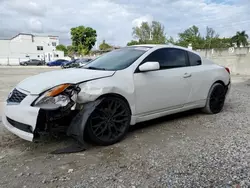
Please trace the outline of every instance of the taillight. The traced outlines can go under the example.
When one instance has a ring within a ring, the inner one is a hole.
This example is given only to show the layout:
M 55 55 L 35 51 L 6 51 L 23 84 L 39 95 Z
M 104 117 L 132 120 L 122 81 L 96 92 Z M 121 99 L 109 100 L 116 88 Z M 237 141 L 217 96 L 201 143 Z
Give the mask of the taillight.
M 230 74 L 230 69 L 227 67 L 225 67 L 226 71 Z

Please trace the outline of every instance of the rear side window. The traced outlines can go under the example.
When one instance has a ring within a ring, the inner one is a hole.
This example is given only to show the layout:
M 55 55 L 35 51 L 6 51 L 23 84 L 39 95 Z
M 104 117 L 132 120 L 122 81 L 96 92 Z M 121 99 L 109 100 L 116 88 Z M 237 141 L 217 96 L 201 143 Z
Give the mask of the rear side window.
M 188 52 L 189 59 L 190 63 L 190 66 L 194 66 L 201 65 L 201 59 L 199 55 L 198 57 L 198 55 L 191 52 Z

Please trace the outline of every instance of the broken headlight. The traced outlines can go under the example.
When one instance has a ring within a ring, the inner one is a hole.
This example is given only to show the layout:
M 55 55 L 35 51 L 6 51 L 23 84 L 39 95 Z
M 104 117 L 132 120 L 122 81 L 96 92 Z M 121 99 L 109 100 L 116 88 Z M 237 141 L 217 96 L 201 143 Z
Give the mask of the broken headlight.
M 75 102 L 77 97 L 78 91 L 79 93 L 79 88 L 73 85 L 69 84 L 62 84 L 51 89 L 44 93 L 35 101 L 34 106 L 35 106 L 46 109 L 56 109 L 60 107 L 64 107 L 68 105 L 71 102 Z

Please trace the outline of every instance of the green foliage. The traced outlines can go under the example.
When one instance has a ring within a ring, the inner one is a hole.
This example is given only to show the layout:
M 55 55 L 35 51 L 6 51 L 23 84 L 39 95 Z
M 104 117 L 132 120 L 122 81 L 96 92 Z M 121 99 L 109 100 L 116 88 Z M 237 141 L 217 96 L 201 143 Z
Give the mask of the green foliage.
M 204 45 L 204 40 L 201 36 L 200 31 L 199 33 L 199 28 L 196 26 L 192 26 L 184 31 L 183 33 L 179 33 L 179 39 L 176 44 L 177 45 L 185 47 L 188 47 L 189 44 L 192 44 L 193 49 L 197 49 Z
M 232 42 L 236 43 L 236 44 L 239 48 L 242 44 L 244 47 L 248 45 L 248 41 L 247 40 L 249 37 L 246 33 L 245 31 L 238 31 L 235 36 L 232 37 Z
M 219 49 L 231 47 L 233 46 L 233 42 L 236 42 L 239 47 L 241 43 L 245 46 L 248 46 L 247 40 L 248 36 L 245 31 L 241 32 L 237 32 L 236 36 L 232 38 L 220 38 L 219 35 L 213 28 L 207 27 L 205 36 L 202 36 L 200 32 L 198 27 L 194 25 L 191 27 L 178 34 L 178 40 L 176 41 L 171 37 L 167 38 L 165 37 L 164 28 L 159 22 L 154 21 L 150 24 L 147 22 L 143 22 L 139 27 L 135 27 L 134 26 L 132 36 L 138 40 L 133 40 L 127 43 L 127 46 L 141 44 L 171 44 L 180 46 L 187 47 L 191 44 L 194 50 L 199 49 L 206 49 L 219 48 Z
M 127 46 L 135 45 L 138 45 L 140 43 L 137 41 L 133 40 L 129 42 L 128 41 Z
M 102 44 L 100 44 L 99 49 L 102 50 L 108 50 L 112 48 L 112 46 L 106 43 L 104 39 Z
M 67 53 L 69 57 L 73 57 L 75 53 L 75 50 L 73 46 L 67 46 Z
M 186 47 L 190 44 L 192 45 L 193 49 L 203 49 L 222 48 L 227 48 L 232 46 L 232 42 L 231 38 L 220 38 L 213 28 L 206 27 L 206 33 L 205 37 L 202 37 L 197 26 L 192 26 L 184 31 L 183 33 L 179 33 L 179 39 L 176 43 L 176 45 Z
M 219 34 L 217 34 L 213 28 L 211 28 L 207 27 L 206 33 L 206 37 L 204 39 L 204 47 L 200 47 L 202 48 L 211 49 L 218 48 L 216 49 L 223 48 L 227 48 L 232 46 L 231 38 L 221 38 L 220 39 Z
M 71 33 L 72 45 L 74 49 L 74 51 L 78 53 L 79 54 L 88 54 L 91 49 L 92 49 L 95 44 L 97 35 L 96 30 L 93 29 L 93 28 L 81 26 L 79 26 L 77 27 L 71 28 Z
M 140 26 L 134 27 L 133 26 L 133 30 L 132 34 L 134 38 L 138 40 L 138 41 L 133 40 L 129 42 L 128 43 L 127 45 L 146 44 L 165 44 L 166 42 L 166 37 L 164 31 L 164 27 L 160 22 L 154 21 L 150 24 L 147 22 L 142 22 Z
M 168 39 L 167 37 L 166 44 L 169 44 L 176 45 L 177 42 L 176 42 L 172 36 L 171 35 Z
M 68 52 L 67 47 L 61 44 L 56 46 L 56 50 L 61 51 L 63 51 L 65 56 L 69 55 L 68 54 Z

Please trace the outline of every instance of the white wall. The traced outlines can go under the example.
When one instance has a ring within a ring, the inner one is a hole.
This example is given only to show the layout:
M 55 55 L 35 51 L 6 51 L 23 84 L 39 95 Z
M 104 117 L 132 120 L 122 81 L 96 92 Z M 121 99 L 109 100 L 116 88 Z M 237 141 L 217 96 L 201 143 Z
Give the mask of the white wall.
M 51 45 L 53 44 L 53 43 L 57 45 L 59 44 L 59 39 L 58 37 L 48 36 L 43 36 L 25 35 L 21 34 L 9 40 L 0 40 L 0 64 L 2 64 L 7 59 L 32 58 L 41 59 L 45 58 L 49 60 L 52 60 L 64 57 L 64 53 L 60 51 L 56 51 L 56 46 Z M 38 51 L 37 46 L 42 46 L 44 50 L 39 50 Z
M 231 72 L 234 74 L 250 75 L 250 48 L 248 47 L 244 48 L 238 48 L 218 49 L 200 50 L 196 51 L 203 57 L 210 59 L 216 63 L 223 66 L 229 67 Z
M 10 40 L 0 40 L 0 57 L 1 55 L 8 56 L 10 55 L 9 51 L 10 53 L 9 46 Z
M 28 58 L 0 58 L 0 65 L 13 65 L 11 66 L 19 65 L 19 62 L 28 60 Z

